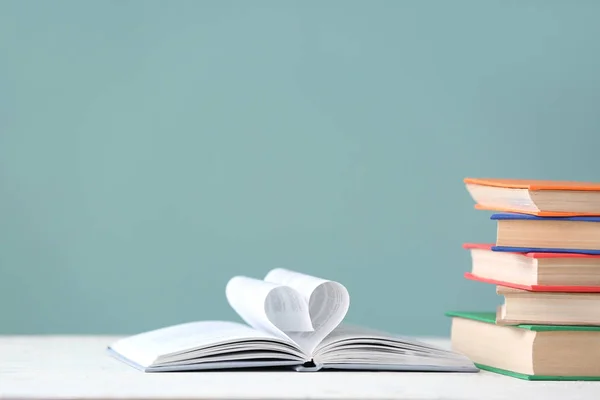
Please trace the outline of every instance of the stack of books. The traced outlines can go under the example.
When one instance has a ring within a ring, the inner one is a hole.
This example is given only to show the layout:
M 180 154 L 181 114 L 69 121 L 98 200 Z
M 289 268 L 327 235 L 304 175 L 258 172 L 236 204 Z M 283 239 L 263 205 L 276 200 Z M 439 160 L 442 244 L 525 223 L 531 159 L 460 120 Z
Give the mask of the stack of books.
M 467 279 L 495 285 L 497 294 L 503 297 L 503 304 L 494 312 L 447 312 L 452 319 L 451 337 L 453 349 L 469 357 L 479 368 L 523 379 L 534 380 L 600 380 L 600 183 L 502 179 L 478 179 L 466 178 L 466 187 L 478 209 L 497 211 L 491 218 L 497 225 L 496 243 L 490 244 L 465 244 L 464 248 L 470 252 L 472 263 L 470 272 L 464 273 Z

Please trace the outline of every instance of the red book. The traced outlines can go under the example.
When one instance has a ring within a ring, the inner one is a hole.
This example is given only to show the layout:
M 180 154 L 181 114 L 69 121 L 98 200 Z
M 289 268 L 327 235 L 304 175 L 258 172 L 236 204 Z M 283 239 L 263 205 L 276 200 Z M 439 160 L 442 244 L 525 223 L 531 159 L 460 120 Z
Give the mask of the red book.
M 493 244 L 483 244 L 467 243 L 462 246 L 471 252 L 472 266 L 470 272 L 464 273 L 467 279 L 524 290 L 546 292 L 600 292 L 600 255 L 595 255 L 571 253 L 529 252 L 525 253 L 492 251 Z

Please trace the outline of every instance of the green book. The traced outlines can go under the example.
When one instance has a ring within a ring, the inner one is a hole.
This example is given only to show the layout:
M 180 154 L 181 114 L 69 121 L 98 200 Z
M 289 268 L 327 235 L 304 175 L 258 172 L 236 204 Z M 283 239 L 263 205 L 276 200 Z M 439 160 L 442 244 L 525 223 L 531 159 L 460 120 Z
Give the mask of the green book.
M 600 326 L 533 325 L 529 324 L 509 325 L 496 325 L 496 312 L 475 312 L 449 311 L 446 316 L 453 318 L 452 338 L 455 349 L 470 358 L 479 369 L 527 380 L 546 381 L 550 380 L 563 381 L 600 381 Z M 555 370 L 565 372 L 560 374 L 544 374 L 517 372 L 538 367 L 544 371 Z M 531 358 L 532 365 L 518 365 L 517 359 Z M 454 319 L 475 321 L 476 323 L 455 323 Z M 518 368 L 499 368 L 494 365 L 514 365 Z M 522 357 L 523 352 L 531 351 L 531 357 Z M 483 360 L 491 360 L 495 357 L 497 362 L 479 362 Z M 536 354 L 533 353 L 533 346 L 537 343 Z M 521 335 L 513 330 L 524 330 Z M 485 337 L 488 342 L 476 339 Z M 586 370 L 585 374 L 568 372 L 578 372 Z M 488 341 L 493 341 L 494 345 L 490 346 Z M 538 358 L 540 365 L 534 364 Z M 594 371 L 593 375 L 587 372 Z M 494 328 L 487 326 L 492 324 Z

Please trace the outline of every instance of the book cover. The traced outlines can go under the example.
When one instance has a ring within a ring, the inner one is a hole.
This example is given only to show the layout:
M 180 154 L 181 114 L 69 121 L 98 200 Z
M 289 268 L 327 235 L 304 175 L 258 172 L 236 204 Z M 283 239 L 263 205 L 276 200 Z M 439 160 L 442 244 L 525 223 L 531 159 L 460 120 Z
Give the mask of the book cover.
M 600 293 L 600 286 L 577 286 L 555 285 L 527 285 L 486 278 L 475 275 L 469 272 L 463 273 L 466 279 L 490 284 L 502 286 L 534 292 L 552 292 L 575 293 Z
M 591 222 L 600 222 L 600 216 L 565 216 L 547 217 L 528 214 L 514 213 L 495 213 L 489 219 L 496 220 L 526 220 L 549 221 L 568 221 Z
M 581 214 L 569 212 L 545 211 L 528 211 L 526 215 L 544 216 L 553 217 L 570 216 L 585 215 Z M 476 210 L 487 211 L 501 211 L 505 212 L 518 213 L 520 212 L 525 213 L 525 212 L 518 209 L 497 207 L 491 207 L 485 206 L 477 203 L 473 206 Z M 590 215 L 598 215 L 596 214 L 587 214 Z
M 537 375 L 530 375 L 516 372 L 493 367 L 478 363 L 474 363 L 477 367 L 483 370 L 516 378 L 524 380 L 533 381 L 600 381 L 600 376 L 559 376 Z
M 522 250 L 511 252 L 513 253 L 523 255 L 523 256 L 537 259 L 548 258 L 600 258 L 600 254 L 569 253 L 547 252 L 529 252 Z M 465 243 L 461 246 L 465 249 L 469 250 L 474 249 L 494 251 L 495 244 L 485 243 Z
M 508 326 L 535 331 L 596 331 L 600 331 L 600 326 L 569 325 L 552 325 L 520 324 L 515 325 L 502 325 L 504 326 Z M 449 317 L 453 317 L 469 319 L 492 324 L 496 324 L 496 312 L 465 311 L 449 311 L 444 314 Z
M 549 180 L 527 179 L 488 178 L 467 178 L 464 179 L 464 183 L 469 184 L 477 184 L 477 185 L 517 189 L 525 189 L 533 191 L 546 190 L 586 191 L 600 191 L 600 183 L 596 182 L 587 182 L 567 181 Z
M 537 375 L 530 375 L 497 368 L 479 363 L 474 364 L 479 368 L 488 371 L 520 379 L 534 381 L 600 381 L 600 376 L 559 376 Z M 508 325 L 508 326 L 535 331 L 600 331 L 600 326 L 566 326 L 540 325 L 521 324 L 517 325 Z M 458 318 L 464 318 L 491 324 L 495 324 L 496 312 L 479 312 L 457 311 L 448 311 L 445 315 L 449 317 Z

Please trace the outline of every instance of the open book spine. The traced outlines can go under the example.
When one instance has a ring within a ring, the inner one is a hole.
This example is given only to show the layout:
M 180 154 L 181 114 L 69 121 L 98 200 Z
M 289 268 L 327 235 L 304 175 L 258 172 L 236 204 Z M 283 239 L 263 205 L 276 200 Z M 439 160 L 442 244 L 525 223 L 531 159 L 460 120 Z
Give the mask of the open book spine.
M 313 372 L 321 370 L 323 368 L 323 364 L 308 363 L 304 363 L 306 364 L 298 365 L 293 367 L 296 371 L 301 372 Z

